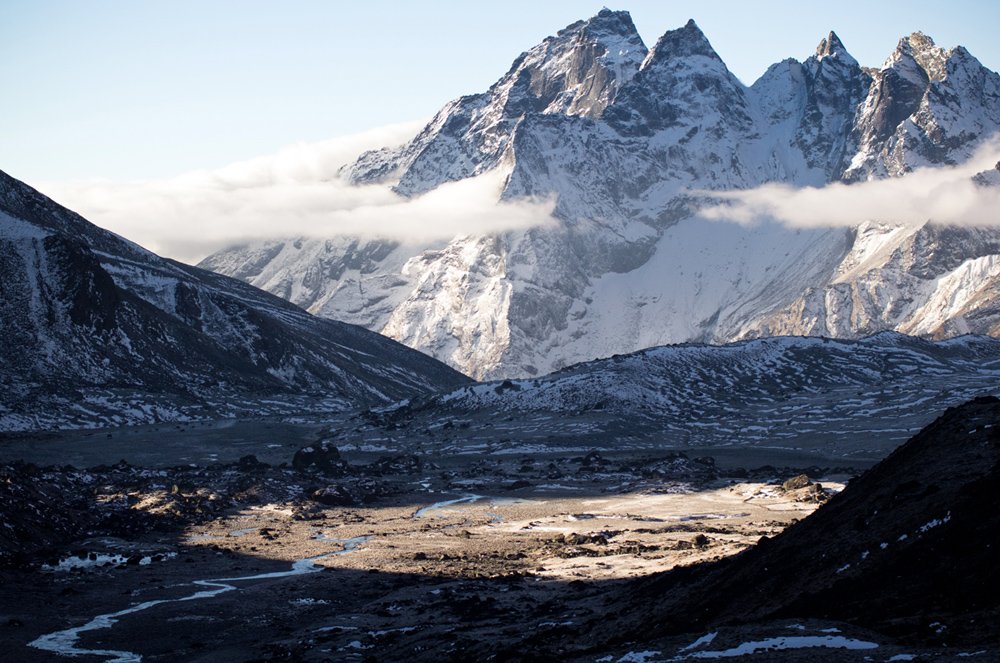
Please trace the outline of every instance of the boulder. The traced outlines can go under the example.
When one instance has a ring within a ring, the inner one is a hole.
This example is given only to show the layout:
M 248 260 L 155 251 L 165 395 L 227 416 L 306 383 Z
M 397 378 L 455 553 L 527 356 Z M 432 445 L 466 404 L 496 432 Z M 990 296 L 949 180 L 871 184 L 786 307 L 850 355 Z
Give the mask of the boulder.
M 339 476 L 346 474 L 349 469 L 348 463 L 342 458 L 338 449 L 332 442 L 324 441 L 299 449 L 295 454 L 292 461 L 292 465 L 295 470 L 303 472 L 310 471 L 315 471 L 326 475 Z
M 312 500 L 328 506 L 351 506 L 356 505 L 357 501 L 346 487 L 339 485 L 331 485 L 314 490 L 310 496 Z
M 806 487 L 812 485 L 812 482 L 808 475 L 804 474 L 800 474 L 787 480 L 782 484 L 782 488 L 786 491 L 791 491 L 801 489 Z

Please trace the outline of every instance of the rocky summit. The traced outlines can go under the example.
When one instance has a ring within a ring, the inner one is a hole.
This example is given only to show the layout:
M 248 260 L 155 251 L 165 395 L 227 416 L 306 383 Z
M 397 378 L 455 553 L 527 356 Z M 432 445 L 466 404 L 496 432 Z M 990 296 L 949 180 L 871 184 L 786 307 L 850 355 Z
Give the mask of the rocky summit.
M 403 146 L 366 152 L 342 174 L 356 184 L 387 183 L 403 196 L 416 197 L 447 183 L 491 173 L 502 175 L 501 201 L 554 199 L 556 224 L 504 233 L 476 233 L 476 220 L 469 218 L 468 233 L 448 241 L 415 244 L 365 237 L 293 238 L 232 247 L 206 258 L 200 266 L 248 281 L 320 315 L 356 323 L 428 353 L 478 379 L 540 375 L 579 361 L 681 341 L 724 342 L 777 333 L 855 338 L 886 329 L 933 337 L 997 332 L 1000 236 L 995 229 L 960 227 L 962 219 L 936 218 L 900 226 L 865 218 L 841 228 L 791 228 L 767 222 L 749 226 L 707 220 L 696 215 L 715 193 L 777 183 L 800 187 L 895 178 L 922 167 L 962 164 L 1000 128 L 1000 78 L 962 47 L 942 48 L 921 32 L 903 38 L 880 68 L 862 67 L 833 31 L 804 62 L 789 59 L 773 65 L 751 86 L 733 76 L 694 21 L 666 33 L 647 51 L 628 13 L 605 10 L 588 20 L 576 22 L 523 53 L 489 90 L 447 103 L 419 134 Z M 996 179 L 989 170 L 976 179 L 988 185 Z

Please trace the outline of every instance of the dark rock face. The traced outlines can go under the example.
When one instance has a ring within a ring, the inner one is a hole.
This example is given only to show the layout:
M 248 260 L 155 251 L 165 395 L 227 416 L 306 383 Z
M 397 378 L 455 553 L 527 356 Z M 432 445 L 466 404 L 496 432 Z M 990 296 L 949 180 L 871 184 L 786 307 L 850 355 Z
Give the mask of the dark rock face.
M 802 64 L 805 83 L 805 104 L 801 119 L 795 132 L 794 141 L 811 167 L 823 170 L 828 180 L 836 180 L 845 169 L 850 158 L 849 151 L 858 148 L 849 138 L 853 125 L 852 119 L 859 104 L 865 99 L 870 83 L 870 78 L 843 46 L 836 34 L 832 33 L 820 43 L 815 55 Z
M 302 448 L 295 453 L 292 462 L 293 468 L 299 471 L 313 471 L 332 476 L 341 476 L 348 471 L 349 465 L 341 456 L 338 449 L 332 442 L 324 441 Z

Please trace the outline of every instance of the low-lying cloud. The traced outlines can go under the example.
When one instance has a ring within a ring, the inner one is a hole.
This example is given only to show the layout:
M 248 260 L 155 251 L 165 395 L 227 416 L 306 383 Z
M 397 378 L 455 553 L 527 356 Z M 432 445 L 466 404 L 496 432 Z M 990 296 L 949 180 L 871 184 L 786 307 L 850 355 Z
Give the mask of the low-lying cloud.
M 981 226 L 1000 225 L 1000 187 L 977 185 L 972 179 L 976 174 L 994 169 L 1000 157 L 1000 140 L 994 138 L 977 151 L 973 158 L 959 166 L 921 168 L 899 177 L 850 184 L 834 183 L 818 188 L 811 187 L 797 188 L 783 184 L 768 184 L 751 190 L 718 192 L 702 192 L 724 202 L 704 208 L 698 213 L 705 218 L 746 224 L 776 221 L 796 228 L 850 226 L 865 221 L 919 225 L 929 221 L 948 224 Z
M 419 197 L 406 198 L 393 192 L 389 184 L 353 185 L 337 173 L 366 149 L 402 144 L 414 136 L 423 123 L 412 123 L 392 126 L 317 143 L 292 145 L 273 155 L 237 163 L 215 170 L 197 171 L 166 179 L 126 182 L 95 180 L 43 184 L 40 188 L 49 196 L 95 223 L 159 253 L 191 264 L 220 249 L 250 241 L 304 236 L 322 238 L 349 235 L 392 238 L 407 241 L 432 241 L 469 233 L 492 233 L 552 223 L 553 200 L 498 203 L 504 176 L 498 169 L 480 176 L 443 185 Z

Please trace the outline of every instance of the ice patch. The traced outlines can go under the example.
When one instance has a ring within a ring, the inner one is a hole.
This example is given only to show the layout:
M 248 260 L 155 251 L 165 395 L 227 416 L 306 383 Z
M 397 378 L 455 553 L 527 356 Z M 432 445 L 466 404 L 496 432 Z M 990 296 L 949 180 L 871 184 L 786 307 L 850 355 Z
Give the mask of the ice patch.
M 705 651 L 688 654 L 685 658 L 731 658 L 754 654 L 760 651 L 812 648 L 830 648 L 859 650 L 876 649 L 879 645 L 875 643 L 838 636 L 790 636 L 770 638 L 766 640 L 743 643 L 731 649 L 714 651 Z
M 73 556 L 61 559 L 56 565 L 44 564 L 40 567 L 43 572 L 65 572 L 75 570 L 88 570 L 97 568 L 123 566 L 128 563 L 130 556 L 120 554 L 98 553 L 90 553 L 85 557 Z M 175 552 L 144 556 L 137 561 L 137 565 L 144 566 L 150 565 L 153 561 L 159 561 L 177 556 Z

